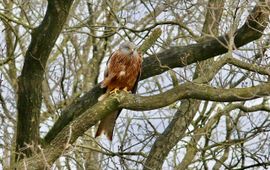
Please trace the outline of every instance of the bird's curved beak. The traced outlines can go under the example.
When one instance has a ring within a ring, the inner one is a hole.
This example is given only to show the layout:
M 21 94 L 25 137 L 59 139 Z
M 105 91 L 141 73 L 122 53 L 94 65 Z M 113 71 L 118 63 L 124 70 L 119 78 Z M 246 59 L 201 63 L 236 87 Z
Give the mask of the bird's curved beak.
M 130 55 L 133 55 L 135 51 L 135 49 L 131 49 Z
M 137 52 L 137 48 L 136 48 L 132 49 L 133 54 L 135 52 Z

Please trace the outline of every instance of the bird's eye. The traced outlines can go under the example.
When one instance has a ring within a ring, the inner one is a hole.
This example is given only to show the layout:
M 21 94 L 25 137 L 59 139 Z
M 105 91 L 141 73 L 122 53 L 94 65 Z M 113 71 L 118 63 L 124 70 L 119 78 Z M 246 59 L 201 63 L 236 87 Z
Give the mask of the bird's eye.
M 125 46 L 122 48 L 126 51 L 129 51 L 130 49 L 130 47 L 129 46 Z

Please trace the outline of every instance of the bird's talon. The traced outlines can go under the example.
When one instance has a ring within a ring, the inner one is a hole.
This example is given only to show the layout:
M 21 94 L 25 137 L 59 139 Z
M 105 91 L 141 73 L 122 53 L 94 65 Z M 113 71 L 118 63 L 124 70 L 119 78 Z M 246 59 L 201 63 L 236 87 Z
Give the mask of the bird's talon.
M 117 93 L 119 90 L 119 88 L 116 88 L 109 93 L 111 94 L 117 94 Z
M 131 91 L 128 91 L 127 87 L 126 87 L 122 90 L 127 93 L 131 93 Z

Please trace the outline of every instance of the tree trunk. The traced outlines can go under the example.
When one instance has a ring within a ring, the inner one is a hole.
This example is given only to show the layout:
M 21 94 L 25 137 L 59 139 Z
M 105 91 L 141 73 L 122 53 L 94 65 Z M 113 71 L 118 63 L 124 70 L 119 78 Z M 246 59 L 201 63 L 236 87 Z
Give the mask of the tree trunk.
M 73 0 L 64 1 L 56 0 L 49 0 L 48 3 L 46 15 L 40 25 L 32 31 L 31 38 L 32 36 L 31 42 L 25 56 L 24 64 L 21 75 L 18 82 L 18 101 L 17 105 L 18 111 L 17 123 L 16 142 L 16 146 L 17 158 L 20 159 L 24 157 L 32 155 L 33 151 L 37 151 L 37 146 L 39 143 L 40 138 L 39 134 L 40 112 L 41 105 L 42 99 L 42 83 L 46 65 L 47 60 L 56 40 L 60 33 L 67 18 Z

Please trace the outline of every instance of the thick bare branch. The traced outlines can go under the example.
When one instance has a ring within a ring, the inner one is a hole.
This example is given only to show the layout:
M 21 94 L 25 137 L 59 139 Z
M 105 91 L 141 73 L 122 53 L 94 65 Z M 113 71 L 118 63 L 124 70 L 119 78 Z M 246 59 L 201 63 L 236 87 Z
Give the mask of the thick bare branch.
M 267 83 L 256 86 L 244 88 L 235 88 L 229 89 L 215 88 L 202 84 L 186 83 L 160 94 L 152 96 L 143 97 L 127 95 L 124 102 L 120 104 L 120 106 L 131 110 L 150 110 L 160 108 L 169 105 L 178 100 L 185 99 L 193 99 L 213 101 L 221 102 L 225 102 L 244 101 L 259 98 L 264 96 L 268 96 L 270 93 L 270 83 Z

